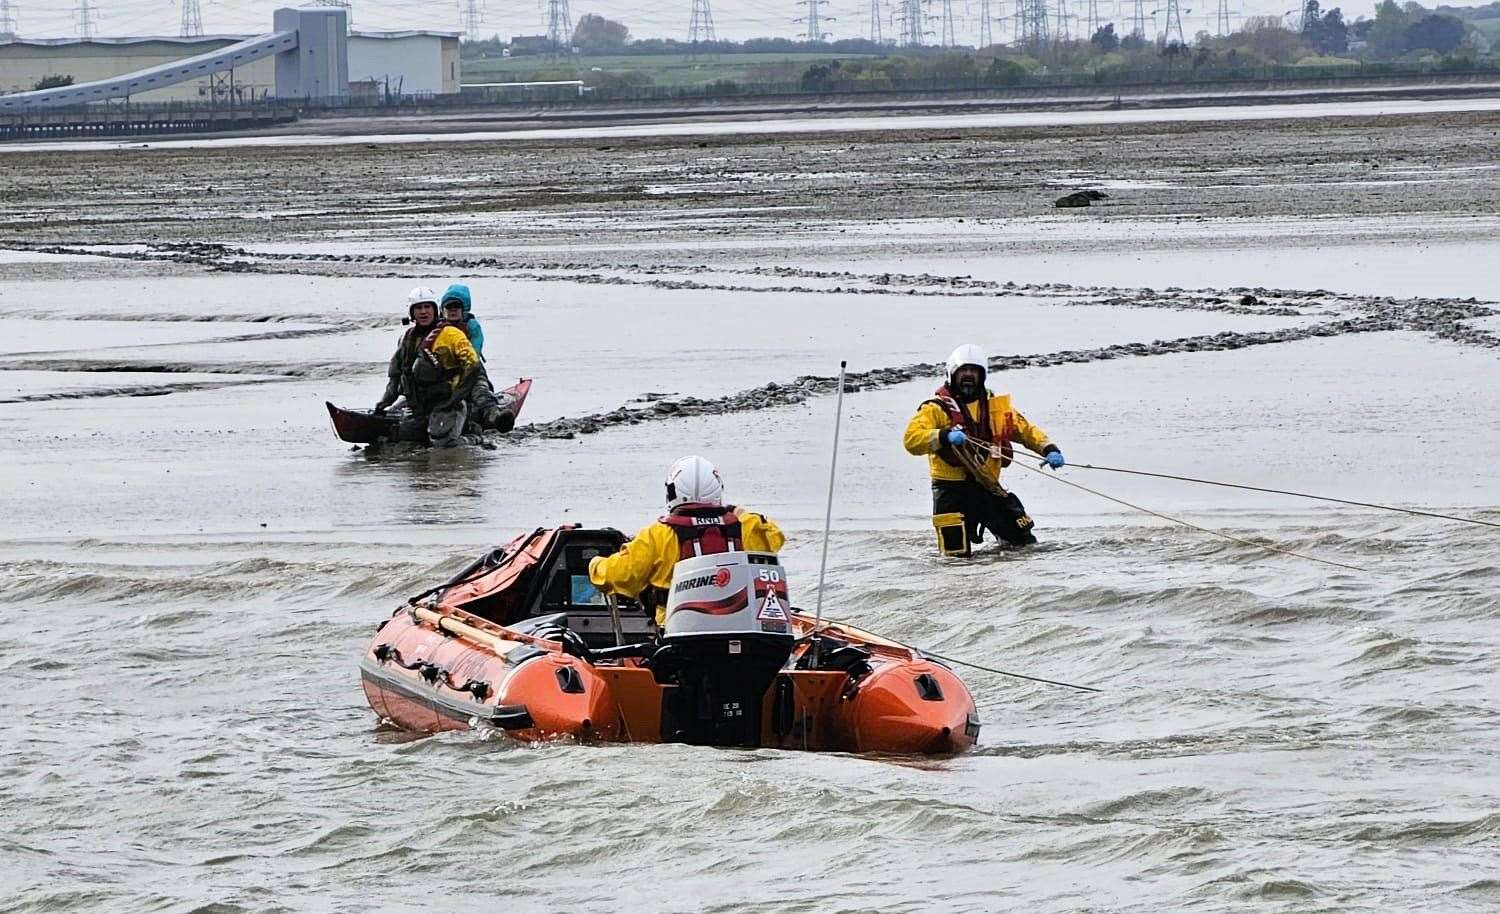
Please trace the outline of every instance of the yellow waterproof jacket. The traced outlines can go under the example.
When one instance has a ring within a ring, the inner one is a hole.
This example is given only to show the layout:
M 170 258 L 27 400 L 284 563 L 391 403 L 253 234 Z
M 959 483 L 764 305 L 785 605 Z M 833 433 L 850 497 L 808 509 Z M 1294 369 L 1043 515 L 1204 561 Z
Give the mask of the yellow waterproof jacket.
M 447 325 L 440 330 L 432 343 L 431 352 L 441 367 L 453 373 L 448 382 L 450 393 L 454 392 L 471 378 L 480 361 L 479 355 L 463 331 L 451 325 Z
M 938 453 L 941 447 L 940 435 L 953 425 L 947 412 L 941 405 L 930 401 L 923 404 L 907 425 L 903 441 L 905 449 L 912 455 L 928 455 L 931 478 L 936 481 L 963 481 L 967 475 L 964 469 L 943 459 Z M 1051 443 L 1046 433 L 1012 407 L 1010 394 L 995 395 L 986 390 L 989 401 L 989 416 L 994 442 L 1015 441 L 1040 454 Z M 977 400 L 962 406 L 969 420 L 964 429 L 973 436 L 979 424 L 981 402 Z M 999 456 L 994 456 L 987 462 L 997 480 L 1001 469 Z
M 656 520 L 644 528 L 612 555 L 596 557 L 590 561 L 588 570 L 590 581 L 602 590 L 635 599 L 649 586 L 666 590 L 671 583 L 673 569 L 679 559 L 680 547 L 676 532 L 666 524 Z M 778 552 L 785 542 L 785 536 L 775 523 L 761 514 L 734 508 L 740 523 L 742 546 L 747 551 Z M 657 624 L 664 624 L 665 607 L 657 609 Z

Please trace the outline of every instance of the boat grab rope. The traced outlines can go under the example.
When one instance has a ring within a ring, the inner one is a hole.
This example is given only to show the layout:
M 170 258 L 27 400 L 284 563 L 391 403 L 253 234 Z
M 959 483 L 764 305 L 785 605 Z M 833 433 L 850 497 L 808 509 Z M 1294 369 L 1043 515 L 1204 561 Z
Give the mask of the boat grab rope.
M 459 685 L 454 682 L 450 671 L 436 664 L 421 660 L 408 663 L 403 660 L 398 649 L 389 644 L 379 644 L 373 651 L 374 658 L 381 663 L 391 662 L 404 669 L 416 672 L 427 682 L 434 685 L 445 685 L 452 690 L 472 694 L 476 700 L 482 701 L 489 695 L 490 687 L 485 680 L 471 679 Z
M 1013 465 L 1037 474 L 1056 482 L 1070 486 L 1123 506 L 1205 534 L 1254 548 L 1362 573 L 1371 573 L 1371 569 L 1317 557 L 1270 544 L 1252 540 L 1209 528 L 1126 501 L 1037 468 L 1032 467 L 1015 460 Z M 971 440 L 967 444 L 982 452 L 987 452 L 994 456 L 999 456 L 999 448 Z

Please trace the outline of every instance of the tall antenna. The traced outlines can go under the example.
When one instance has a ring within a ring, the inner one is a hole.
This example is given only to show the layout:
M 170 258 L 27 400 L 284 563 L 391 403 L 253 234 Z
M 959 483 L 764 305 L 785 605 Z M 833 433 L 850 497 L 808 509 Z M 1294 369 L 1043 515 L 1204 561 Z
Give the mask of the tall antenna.
M 820 7 L 827 4 L 829 0 L 797 0 L 797 5 L 807 7 L 807 14 L 792 21 L 800 23 L 806 23 L 807 28 L 805 37 L 806 41 L 815 43 L 823 41 L 829 37 L 829 33 L 824 32 L 822 22 L 827 21 L 834 21 L 832 17 L 823 17 L 820 12 Z
M 993 44 L 993 38 L 991 30 L 991 23 L 990 0 L 981 0 L 980 28 L 979 33 L 979 47 L 984 48 Z
M 956 37 L 954 31 L 953 4 L 951 0 L 942 0 L 942 31 L 940 43 L 942 47 L 950 48 L 956 46 Z
M 1058 41 L 1065 42 L 1071 40 L 1071 23 L 1072 19 L 1067 0 L 1057 0 L 1056 18 L 1053 37 Z
M 91 40 L 94 36 L 97 20 L 97 12 L 90 7 L 89 0 L 80 0 L 80 6 L 75 12 L 79 37 L 85 41 Z
M 0 42 L 15 40 L 18 36 L 17 18 L 15 9 L 9 0 L 0 0 Z
M 554 52 L 566 46 L 570 45 L 573 31 L 568 4 L 568 0 L 547 0 L 547 38 Z
M 182 0 L 181 14 L 180 37 L 201 37 L 203 33 L 199 0 Z
M 1167 0 L 1166 13 L 1166 20 L 1164 40 L 1166 44 L 1173 44 L 1175 35 L 1175 43 L 1181 45 L 1185 44 L 1185 40 L 1181 20 L 1179 0 Z
M 477 38 L 481 23 L 484 21 L 484 11 L 480 0 L 459 0 L 458 4 L 461 28 L 465 35 L 472 40 Z
M 689 35 L 690 44 L 696 45 L 702 42 L 712 43 L 716 41 L 716 34 L 709 0 L 693 0 L 690 20 Z
M 1088 0 L 1086 29 L 1087 27 L 1087 34 L 1085 38 L 1091 40 L 1101 26 L 1098 7 L 1098 0 Z
M 881 43 L 883 40 L 882 25 L 882 12 L 880 0 L 871 0 L 870 7 L 870 21 L 869 40 L 873 43 Z
M 1138 38 L 1144 40 L 1146 36 L 1146 15 L 1145 11 L 1144 0 L 1134 0 L 1134 8 L 1132 18 L 1132 34 Z

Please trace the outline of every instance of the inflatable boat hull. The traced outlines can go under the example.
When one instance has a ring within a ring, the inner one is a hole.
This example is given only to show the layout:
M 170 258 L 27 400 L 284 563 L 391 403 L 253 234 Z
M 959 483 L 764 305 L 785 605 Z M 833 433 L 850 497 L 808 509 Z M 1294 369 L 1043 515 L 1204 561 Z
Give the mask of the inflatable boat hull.
M 391 414 L 380 415 L 368 410 L 350 410 L 339 407 L 330 402 L 325 401 L 334 432 L 343 441 L 359 444 L 372 444 L 382 440 L 396 441 L 400 418 Z M 514 411 L 518 420 L 532 384 L 532 380 L 523 378 L 514 385 L 500 392 L 511 396 L 514 400 Z

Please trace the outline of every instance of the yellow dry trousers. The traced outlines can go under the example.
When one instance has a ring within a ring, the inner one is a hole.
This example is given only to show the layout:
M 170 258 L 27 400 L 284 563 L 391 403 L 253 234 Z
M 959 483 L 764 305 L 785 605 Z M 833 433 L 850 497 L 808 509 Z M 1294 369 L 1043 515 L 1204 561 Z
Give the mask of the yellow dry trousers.
M 933 515 L 933 522 L 936 532 L 939 551 L 943 556 L 968 556 L 970 551 L 964 514 L 956 512 Z

